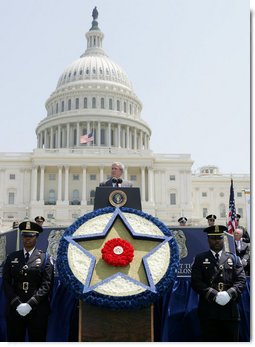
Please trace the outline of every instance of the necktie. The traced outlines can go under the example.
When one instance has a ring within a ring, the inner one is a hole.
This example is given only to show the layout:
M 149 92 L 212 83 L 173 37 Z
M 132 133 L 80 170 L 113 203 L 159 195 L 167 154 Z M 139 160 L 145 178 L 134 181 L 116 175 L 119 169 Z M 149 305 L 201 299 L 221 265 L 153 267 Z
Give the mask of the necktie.
M 219 261 L 219 254 L 217 252 L 215 255 L 216 262 L 218 263 Z
M 28 251 L 25 255 L 25 262 L 27 263 L 29 259 L 29 255 Z

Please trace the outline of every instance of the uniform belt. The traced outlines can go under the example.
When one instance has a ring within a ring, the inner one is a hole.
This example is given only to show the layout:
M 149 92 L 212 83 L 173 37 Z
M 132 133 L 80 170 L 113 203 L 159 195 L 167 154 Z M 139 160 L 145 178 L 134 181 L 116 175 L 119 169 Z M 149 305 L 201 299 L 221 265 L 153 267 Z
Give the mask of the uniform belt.
M 223 291 L 230 288 L 231 286 L 232 285 L 225 284 L 222 282 L 217 282 L 219 283 L 214 283 L 212 286 L 213 288 L 219 291 Z

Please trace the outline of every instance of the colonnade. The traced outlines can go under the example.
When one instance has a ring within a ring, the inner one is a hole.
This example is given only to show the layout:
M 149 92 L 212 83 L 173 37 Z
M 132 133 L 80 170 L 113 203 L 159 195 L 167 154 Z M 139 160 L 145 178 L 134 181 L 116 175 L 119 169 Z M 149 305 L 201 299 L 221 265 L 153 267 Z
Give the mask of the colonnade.
M 49 171 L 49 167 L 35 165 L 32 167 L 31 182 L 31 201 L 33 202 L 38 201 L 44 204 L 48 199 L 45 189 L 46 183 L 48 188 L 50 187 L 49 183 L 49 177 L 46 176 L 48 172 L 52 173 L 53 171 L 57 181 L 55 184 L 56 190 L 56 204 L 61 203 L 69 204 L 70 198 L 70 192 L 73 188 L 70 179 L 73 167 L 66 165 L 61 165 L 54 167 Z M 141 198 L 142 202 L 147 201 L 154 204 L 154 172 L 152 167 L 144 167 L 136 167 L 137 176 L 137 180 L 134 186 L 140 187 L 141 193 Z M 75 173 L 79 172 L 81 175 L 80 194 L 81 192 L 81 204 L 86 205 L 89 198 L 91 190 L 95 189 L 95 184 L 92 185 L 89 179 L 89 174 L 91 171 L 92 167 L 84 165 L 79 167 L 79 171 L 75 170 Z M 98 186 L 100 182 L 104 181 L 106 178 L 106 167 L 100 166 L 102 167 L 93 167 L 93 173 L 97 174 L 96 186 Z M 128 174 L 129 168 L 125 168 L 124 173 L 124 178 L 128 180 Z M 107 171 L 109 171 L 108 166 Z
M 146 131 L 127 125 L 123 125 L 119 123 L 107 123 L 98 121 L 96 122 L 71 122 L 39 129 L 37 136 L 37 148 L 66 148 L 82 146 L 85 146 L 80 143 L 80 136 L 86 134 L 93 133 L 94 141 L 85 145 L 88 146 L 101 146 L 122 148 L 138 150 L 145 150 L 149 149 L 149 135 Z

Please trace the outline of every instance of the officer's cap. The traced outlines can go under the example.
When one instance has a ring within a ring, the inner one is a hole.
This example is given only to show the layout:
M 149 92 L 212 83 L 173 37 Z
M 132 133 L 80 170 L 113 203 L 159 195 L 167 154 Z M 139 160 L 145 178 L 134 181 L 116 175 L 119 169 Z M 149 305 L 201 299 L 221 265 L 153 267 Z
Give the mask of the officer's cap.
M 19 229 L 22 235 L 25 236 L 38 236 L 43 230 L 41 226 L 36 223 L 35 223 L 31 221 L 25 221 L 19 224 Z
M 45 220 L 46 219 L 42 216 L 37 216 L 37 218 L 36 216 L 34 220 L 37 222 L 44 222 Z
M 208 219 L 212 219 L 216 220 L 217 219 L 216 215 L 212 214 L 209 215 L 205 218 Z
M 179 223 L 183 222 L 187 222 L 187 218 L 185 217 L 180 217 L 178 220 Z
M 208 237 L 212 237 L 223 238 L 224 232 L 228 230 L 224 225 L 214 225 L 216 226 L 211 226 L 206 228 L 205 230 L 204 228 L 204 232 L 206 232 L 208 236 Z

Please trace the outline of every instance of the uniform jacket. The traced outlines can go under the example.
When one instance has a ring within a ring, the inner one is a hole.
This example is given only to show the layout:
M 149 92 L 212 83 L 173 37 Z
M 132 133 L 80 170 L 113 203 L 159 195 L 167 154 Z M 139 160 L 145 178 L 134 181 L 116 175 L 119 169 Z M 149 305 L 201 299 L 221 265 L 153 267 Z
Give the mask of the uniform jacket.
M 104 182 L 100 183 L 100 186 L 113 186 L 112 179 L 111 177 L 110 179 Z M 121 182 L 121 187 L 131 187 L 133 186 L 132 183 L 126 180 L 123 180 L 122 184 Z
M 235 242 L 236 254 L 238 256 L 239 256 L 244 266 L 245 273 L 248 275 L 250 274 L 250 243 L 244 242 L 245 241 L 240 241 L 240 249 L 237 248 L 237 244 Z M 246 261 L 246 263 L 243 262 L 243 259 L 247 260 Z
M 3 269 L 3 286 L 9 305 L 12 309 L 16 309 L 19 304 L 24 303 L 28 303 L 33 309 L 41 305 L 49 305 L 49 296 L 52 284 L 53 284 L 53 266 L 50 261 L 49 257 L 47 257 L 45 253 L 35 248 L 27 263 L 25 263 L 24 252 L 22 250 L 11 253 L 6 260 Z
M 237 301 L 246 284 L 246 277 L 240 259 L 233 254 L 228 252 L 222 251 L 218 266 L 211 251 L 207 251 L 199 254 L 195 258 L 195 260 L 192 266 L 191 281 L 191 286 L 199 295 L 199 299 L 198 312 L 200 319 L 205 320 L 211 319 L 226 320 L 239 320 L 240 318 Z M 216 303 L 215 300 L 218 291 L 227 291 L 231 298 L 228 304 L 222 306 Z

